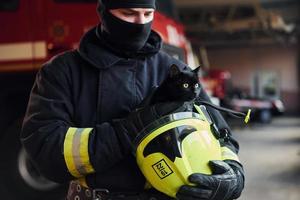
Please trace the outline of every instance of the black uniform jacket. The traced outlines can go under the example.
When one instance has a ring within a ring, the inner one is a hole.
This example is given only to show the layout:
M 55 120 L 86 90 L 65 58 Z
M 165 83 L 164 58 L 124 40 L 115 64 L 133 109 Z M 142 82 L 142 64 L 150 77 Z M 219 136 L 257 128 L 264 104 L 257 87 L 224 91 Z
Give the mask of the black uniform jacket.
M 64 144 L 67 133 L 70 127 L 85 128 L 92 128 L 87 140 L 88 148 L 88 158 L 95 172 L 85 174 L 87 183 L 91 188 L 104 188 L 114 191 L 143 191 L 145 180 L 137 166 L 128 142 L 117 135 L 110 123 L 112 119 L 126 117 L 142 100 L 150 91 L 152 87 L 160 84 L 164 79 L 170 66 L 174 64 L 185 67 L 183 63 L 160 51 L 161 40 L 157 33 L 152 32 L 145 47 L 137 54 L 132 56 L 122 56 L 110 50 L 96 34 L 96 27 L 85 34 L 80 43 L 79 49 L 67 52 L 57 56 L 45 63 L 38 73 L 31 94 L 22 130 L 21 140 L 27 152 L 45 177 L 58 182 L 63 183 L 75 178 L 69 171 L 64 156 Z M 218 126 L 228 128 L 226 123 L 217 111 L 213 113 Z M 237 154 L 238 144 L 231 138 L 224 144 Z M 202 91 L 200 95 L 204 99 L 208 100 L 207 95 Z

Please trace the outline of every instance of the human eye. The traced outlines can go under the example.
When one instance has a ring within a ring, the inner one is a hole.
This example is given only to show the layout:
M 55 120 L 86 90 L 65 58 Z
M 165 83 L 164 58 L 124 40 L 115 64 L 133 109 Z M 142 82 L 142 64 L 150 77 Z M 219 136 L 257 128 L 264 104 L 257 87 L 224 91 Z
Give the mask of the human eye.
M 146 17 L 151 17 L 153 15 L 153 11 L 149 12 L 145 12 L 144 15 Z
M 135 13 L 131 11 L 124 11 L 121 13 L 125 16 L 133 16 Z

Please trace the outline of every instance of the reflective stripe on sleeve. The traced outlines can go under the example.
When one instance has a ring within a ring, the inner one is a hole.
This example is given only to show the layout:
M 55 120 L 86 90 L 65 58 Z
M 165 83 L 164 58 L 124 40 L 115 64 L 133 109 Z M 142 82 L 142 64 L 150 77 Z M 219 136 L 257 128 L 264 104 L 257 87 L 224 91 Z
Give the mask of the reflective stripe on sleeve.
M 240 162 L 237 154 L 236 154 L 231 150 L 227 147 L 221 147 L 221 150 L 222 160 L 234 160 L 238 162 Z
M 89 136 L 92 130 L 92 128 L 74 128 L 72 127 L 68 129 L 64 142 L 64 156 L 67 167 L 69 171 L 73 176 L 78 178 L 94 172 L 95 171 L 92 166 L 89 159 L 88 146 L 88 144 Z

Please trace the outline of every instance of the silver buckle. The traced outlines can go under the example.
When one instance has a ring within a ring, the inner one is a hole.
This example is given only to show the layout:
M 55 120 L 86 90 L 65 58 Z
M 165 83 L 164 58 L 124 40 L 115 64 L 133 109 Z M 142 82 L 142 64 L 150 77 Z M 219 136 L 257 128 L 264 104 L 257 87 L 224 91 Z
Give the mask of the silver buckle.
M 92 199 L 95 200 L 104 200 L 104 197 L 102 197 L 109 194 L 109 190 L 108 189 L 104 189 L 100 188 L 98 189 L 93 189 L 92 192 L 92 196 L 93 194 Z

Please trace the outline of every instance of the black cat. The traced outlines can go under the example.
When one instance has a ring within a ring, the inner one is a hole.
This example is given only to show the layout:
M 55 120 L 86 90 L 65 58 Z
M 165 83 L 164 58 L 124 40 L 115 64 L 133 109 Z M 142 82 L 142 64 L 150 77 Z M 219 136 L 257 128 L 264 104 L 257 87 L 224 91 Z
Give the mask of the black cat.
M 172 65 L 166 78 L 151 94 L 141 103 L 144 105 L 152 105 L 157 103 L 166 102 L 170 102 L 177 101 L 182 102 L 194 100 L 195 98 L 199 96 L 200 90 L 201 90 L 198 77 L 198 72 L 199 68 L 192 70 L 188 68 L 181 70 L 176 65 Z M 175 157 L 181 157 L 180 144 L 178 147 L 178 136 L 182 140 L 186 136 L 196 129 L 188 129 L 179 133 L 177 129 L 171 129 L 158 136 L 148 144 L 144 151 L 144 156 L 146 156 L 156 152 L 160 152 L 167 156 L 170 160 L 175 161 Z
M 199 67 L 194 70 L 187 68 L 181 71 L 177 65 L 171 65 L 170 69 L 166 79 L 162 83 L 161 85 L 156 88 L 150 98 L 148 98 L 143 101 L 142 105 L 151 105 L 157 103 L 163 102 L 182 101 L 188 101 L 192 100 L 198 96 L 201 90 L 199 82 L 198 73 Z

